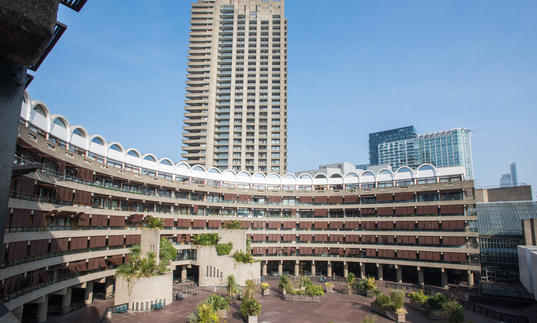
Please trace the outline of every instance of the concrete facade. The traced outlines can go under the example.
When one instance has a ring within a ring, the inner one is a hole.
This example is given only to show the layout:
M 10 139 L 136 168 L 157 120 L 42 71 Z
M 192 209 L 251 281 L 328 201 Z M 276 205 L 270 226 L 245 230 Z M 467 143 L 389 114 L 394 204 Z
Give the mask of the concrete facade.
M 489 202 L 512 201 L 532 201 L 532 190 L 530 185 L 522 185 L 524 186 L 506 187 L 486 189 L 476 189 L 476 198 L 477 202 Z
M 519 267 L 520 281 L 529 293 L 534 295 L 535 300 L 537 300 L 537 247 L 533 246 L 518 246 Z
M 169 274 L 153 276 L 152 277 L 132 278 L 130 282 L 124 276 L 116 276 L 116 288 L 114 305 L 128 304 L 129 311 L 146 311 L 150 310 L 152 305 L 159 303 L 163 303 L 163 306 L 171 304 L 173 300 L 173 276 L 170 272 Z

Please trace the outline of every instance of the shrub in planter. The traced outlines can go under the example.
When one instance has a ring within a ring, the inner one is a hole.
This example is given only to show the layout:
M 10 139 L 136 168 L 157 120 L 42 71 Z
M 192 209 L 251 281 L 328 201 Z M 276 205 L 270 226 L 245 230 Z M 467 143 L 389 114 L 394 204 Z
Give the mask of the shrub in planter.
M 218 255 L 220 256 L 225 255 L 229 255 L 233 247 L 232 243 L 230 242 L 228 243 L 221 243 L 217 244 L 216 249 Z
M 439 311 L 442 309 L 442 305 L 450 300 L 449 299 L 446 295 L 445 295 L 441 293 L 437 293 L 433 295 L 432 295 L 426 300 L 425 305 L 426 309 L 433 312 Z
M 261 286 L 262 291 L 262 295 L 264 295 L 265 296 L 270 294 L 270 287 L 268 283 L 262 283 Z
M 406 295 L 410 298 L 410 299 L 422 305 L 424 305 L 428 299 L 429 297 L 429 296 L 424 294 L 423 291 L 424 290 L 420 290 L 416 292 L 412 292 Z
M 333 290 L 334 284 L 330 282 L 326 282 L 325 285 L 326 292 L 330 292 L 329 293 L 333 292 Z
M 389 318 L 398 322 L 404 322 L 406 313 L 407 313 L 403 307 L 404 303 L 404 293 L 401 291 L 393 291 L 388 295 L 382 293 L 377 296 L 375 301 L 372 304 L 372 309 L 377 312 Z
M 217 311 L 210 305 L 205 303 L 201 303 L 196 309 L 195 312 L 188 316 L 187 321 L 189 323 L 217 323 L 219 319 L 217 313 Z
M 353 286 L 361 295 L 369 297 L 372 297 L 376 295 L 377 285 L 374 277 L 368 277 L 364 279 L 360 279 L 353 284 Z
M 261 306 L 255 299 L 251 298 L 247 298 L 249 299 L 245 299 L 242 303 L 239 311 L 244 318 L 248 318 L 250 316 L 255 316 L 259 315 L 261 308 Z

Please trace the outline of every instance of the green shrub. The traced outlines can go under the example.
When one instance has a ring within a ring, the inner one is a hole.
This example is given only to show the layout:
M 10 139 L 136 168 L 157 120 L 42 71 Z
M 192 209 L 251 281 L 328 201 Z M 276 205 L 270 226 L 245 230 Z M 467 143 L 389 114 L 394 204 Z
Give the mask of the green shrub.
M 424 294 L 423 291 L 424 290 L 420 290 L 416 292 L 412 292 L 407 295 L 409 298 L 423 305 L 423 303 L 424 305 L 429 297 L 429 296 Z
M 390 298 L 388 295 L 381 293 L 383 294 L 378 295 L 375 300 L 374 303 L 378 305 L 383 307 L 391 302 Z
M 395 290 L 390 292 L 390 296 L 391 302 L 394 306 L 395 308 L 395 310 L 402 308 L 404 304 L 404 292 L 403 292 L 399 290 Z
M 147 216 L 144 220 L 144 226 L 151 229 L 161 229 L 164 227 L 163 220 L 159 218 L 156 218 L 151 216 Z
M 188 319 L 188 323 L 218 323 L 218 318 L 217 313 L 213 306 L 209 305 L 211 304 L 201 303 L 203 304 L 198 305 L 195 311 L 195 312 L 188 316 L 187 321 Z
M 434 311 L 438 311 L 442 309 L 442 305 L 450 300 L 449 299 L 446 295 L 445 295 L 441 293 L 436 293 L 428 298 L 425 304 L 427 309 L 434 312 Z
M 282 275 L 280 279 L 278 287 L 279 286 L 281 288 L 286 288 L 284 287 L 290 283 L 290 278 L 286 275 Z
M 324 291 L 321 285 L 315 285 L 311 284 L 311 285 L 306 286 L 305 291 L 306 294 L 310 296 L 322 296 L 324 295 Z
M 257 262 L 256 261 L 250 253 L 240 251 L 236 251 L 233 255 L 234 260 L 241 263 L 247 263 L 245 264 Z
M 239 311 L 244 318 L 248 318 L 250 316 L 255 316 L 259 315 L 261 309 L 261 305 L 253 298 L 249 298 L 244 300 L 243 301 Z
M 199 234 L 193 235 L 191 239 L 191 243 L 195 245 L 210 246 L 215 246 L 218 244 L 219 238 L 217 233 L 208 233 L 206 234 Z
M 377 285 L 374 277 L 366 277 L 368 278 L 356 280 L 353 286 L 354 288 L 358 290 L 367 291 L 373 291 L 376 289 Z
M 126 262 L 117 267 L 116 274 L 125 277 L 129 280 L 133 277 L 149 277 L 162 274 L 168 271 L 168 266 L 171 260 L 174 260 L 177 256 L 177 251 L 169 240 L 161 237 L 159 253 L 159 264 L 157 265 L 155 252 L 148 252 L 146 257 L 142 258 L 140 245 L 136 245 L 131 248 L 130 259 Z
M 231 251 L 233 246 L 231 242 L 227 243 L 221 243 L 217 244 L 216 248 L 217 254 L 221 256 L 224 255 L 229 255 L 229 254 Z
M 229 310 L 229 307 L 230 301 L 229 297 L 224 297 L 217 294 L 213 294 L 204 302 L 207 304 L 213 307 L 216 311 L 221 310 Z
M 223 227 L 226 229 L 230 229 L 232 230 L 237 229 L 241 229 L 242 227 L 240 221 L 236 220 L 232 220 L 232 221 L 225 223 Z
M 460 323 L 464 322 L 464 309 L 462 305 L 460 304 L 455 300 L 450 300 L 442 304 L 442 308 L 441 311 L 442 317 L 446 319 L 451 323 Z

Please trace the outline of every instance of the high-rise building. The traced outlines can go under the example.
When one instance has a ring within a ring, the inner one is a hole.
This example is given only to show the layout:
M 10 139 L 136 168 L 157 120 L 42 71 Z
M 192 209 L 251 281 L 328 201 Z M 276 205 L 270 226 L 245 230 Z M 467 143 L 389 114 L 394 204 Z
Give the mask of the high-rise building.
M 414 138 L 410 139 L 404 139 L 395 141 L 380 143 L 378 147 L 379 164 L 389 164 L 393 169 L 397 169 L 402 166 L 408 166 L 414 168 L 418 167 L 421 163 L 421 160 L 419 150 L 419 142 L 418 138 Z
M 285 173 L 287 169 L 287 22 L 284 16 L 284 1 L 262 0 L 199 0 L 192 4 L 191 27 L 186 88 L 185 114 L 183 138 L 183 156 L 189 163 L 222 169 L 245 170 L 251 172 L 266 172 Z
M 513 187 L 518 186 L 518 179 L 517 172 L 516 163 L 511 163 L 510 166 L 510 173 L 506 174 L 503 174 L 500 179 L 500 187 Z
M 412 139 L 417 137 L 417 133 L 414 125 L 405 127 L 378 132 L 369 134 L 369 159 L 371 165 L 379 165 L 379 145 L 386 142 L 390 142 L 407 139 Z
M 466 169 L 466 179 L 473 179 L 473 166 L 471 144 L 471 130 L 462 128 L 448 130 L 435 132 L 424 134 L 419 136 L 420 146 L 420 153 L 423 163 L 429 163 L 439 167 L 464 166 Z
M 512 186 L 518 186 L 518 179 L 516 163 L 511 163 L 510 166 L 511 178 L 512 182 Z

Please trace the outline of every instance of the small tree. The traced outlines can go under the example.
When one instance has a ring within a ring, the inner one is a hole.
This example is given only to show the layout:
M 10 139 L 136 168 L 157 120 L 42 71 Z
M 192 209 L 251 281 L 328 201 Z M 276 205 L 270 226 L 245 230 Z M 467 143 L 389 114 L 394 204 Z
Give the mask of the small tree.
M 449 321 L 449 323 L 460 323 L 464 322 L 464 309 L 462 305 L 457 302 L 457 301 L 452 299 L 442 304 L 442 310 L 441 308 L 442 317 L 443 317 Z
M 237 294 L 238 290 L 238 286 L 236 283 L 235 278 L 233 275 L 229 275 L 227 278 L 227 285 L 226 289 L 229 296 L 233 296 Z
M 348 273 L 346 286 L 344 287 L 348 288 L 352 288 L 350 287 L 354 284 L 355 280 L 355 276 L 354 273 L 350 272 L 352 273 Z
M 244 299 L 254 299 L 255 297 L 255 284 L 253 280 L 246 280 L 245 283 L 246 285 Z
M 250 316 L 256 316 L 260 314 L 261 306 L 256 300 L 252 298 L 253 299 L 244 299 L 242 303 L 239 311 L 244 318 L 248 318 Z

